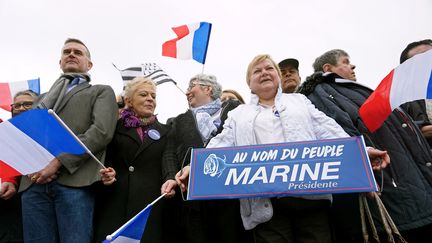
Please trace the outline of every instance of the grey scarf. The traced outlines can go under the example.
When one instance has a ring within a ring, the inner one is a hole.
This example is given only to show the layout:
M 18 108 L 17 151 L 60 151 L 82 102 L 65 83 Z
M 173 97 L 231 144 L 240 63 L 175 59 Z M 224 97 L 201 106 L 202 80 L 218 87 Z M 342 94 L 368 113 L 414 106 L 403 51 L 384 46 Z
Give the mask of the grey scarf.
M 57 79 L 51 87 L 50 89 L 43 97 L 39 102 L 39 103 L 36 108 L 45 109 L 52 109 L 56 111 L 58 107 L 66 93 L 67 88 L 69 84 L 73 79 L 78 78 L 83 79 L 89 82 L 90 82 L 90 77 L 88 74 L 82 73 L 64 73 Z

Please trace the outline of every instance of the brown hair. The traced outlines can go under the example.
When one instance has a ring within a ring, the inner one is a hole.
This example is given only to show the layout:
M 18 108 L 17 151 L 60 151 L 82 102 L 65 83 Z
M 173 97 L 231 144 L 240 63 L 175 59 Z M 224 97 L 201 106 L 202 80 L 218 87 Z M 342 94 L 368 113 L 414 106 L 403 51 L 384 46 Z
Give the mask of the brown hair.
M 89 50 L 85 44 L 80 40 L 75 38 L 68 38 L 64 43 L 65 46 L 68 43 L 76 43 L 80 44 L 84 46 L 86 50 L 86 55 L 87 55 L 89 59 L 91 59 L 91 55 Z
M 237 91 L 230 89 L 225 89 L 227 90 L 223 90 L 222 93 L 222 94 L 225 93 L 230 93 L 234 95 L 241 104 L 245 104 L 245 103 L 242 97 Z

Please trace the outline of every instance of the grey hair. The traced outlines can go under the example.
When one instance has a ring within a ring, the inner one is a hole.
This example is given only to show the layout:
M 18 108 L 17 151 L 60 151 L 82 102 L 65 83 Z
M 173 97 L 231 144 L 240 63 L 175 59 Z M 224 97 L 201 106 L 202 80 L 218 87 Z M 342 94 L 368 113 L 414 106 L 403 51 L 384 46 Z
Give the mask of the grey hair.
M 16 93 L 13 97 L 13 101 L 14 100 L 19 96 L 26 95 L 32 97 L 34 99 L 38 97 L 38 94 L 31 90 L 23 90 L 25 91 L 20 91 Z
M 199 83 L 199 84 L 208 86 L 212 87 L 211 98 L 214 100 L 220 98 L 222 91 L 222 87 L 217 81 L 217 80 L 216 76 L 212 75 L 202 74 L 197 74 L 190 79 L 190 82 L 197 80 Z
M 146 77 L 140 76 L 138 76 L 126 83 L 124 90 L 124 97 L 127 98 L 132 98 L 138 87 L 144 84 L 147 84 L 151 86 L 156 90 L 156 86 L 155 82 L 151 79 Z
M 316 58 L 312 66 L 313 66 L 314 72 L 320 71 L 324 71 L 322 67 L 326 64 L 337 65 L 337 62 L 340 57 L 345 56 L 349 56 L 348 53 L 343 50 L 339 49 L 334 49 L 329 51 L 328 51 Z

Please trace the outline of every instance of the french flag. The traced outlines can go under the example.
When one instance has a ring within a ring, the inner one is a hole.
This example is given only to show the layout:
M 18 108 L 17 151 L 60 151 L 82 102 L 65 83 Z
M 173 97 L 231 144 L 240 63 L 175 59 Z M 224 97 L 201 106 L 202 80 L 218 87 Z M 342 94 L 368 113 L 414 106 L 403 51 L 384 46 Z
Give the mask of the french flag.
M 156 199 L 137 214 L 118 229 L 110 235 L 108 235 L 102 243 L 107 243 L 111 242 L 116 243 L 139 243 L 144 233 L 147 221 L 153 206 L 156 202 L 163 198 L 167 194 L 165 193 Z
M 28 80 L 15 82 L 5 83 L 0 83 L 0 108 L 5 109 L 3 110 L 11 111 L 11 107 L 10 106 L 13 102 L 13 96 L 18 92 L 26 90 L 31 90 L 38 94 L 40 94 L 40 79 L 38 78 L 36 79 Z
M 394 69 L 384 78 L 376 89 L 359 109 L 360 115 L 368 129 L 372 132 L 376 131 L 383 123 L 393 110 L 406 102 L 423 99 L 432 99 L 432 49 L 424 53 L 419 54 L 409 59 Z
M 63 153 L 79 154 L 83 154 L 87 151 L 57 120 L 53 115 L 49 114 L 48 110 L 40 109 L 25 111 L 19 115 L 0 124 L 0 178 L 6 178 L 21 175 L 27 175 L 41 170 L 54 158 Z
M 188 59 L 193 59 L 200 63 L 205 64 L 206 55 L 211 31 L 212 24 L 207 22 L 198 22 L 200 23 L 195 23 L 171 28 L 177 34 L 177 38 L 170 40 L 166 42 L 162 45 L 162 55 L 175 58 L 187 60 Z

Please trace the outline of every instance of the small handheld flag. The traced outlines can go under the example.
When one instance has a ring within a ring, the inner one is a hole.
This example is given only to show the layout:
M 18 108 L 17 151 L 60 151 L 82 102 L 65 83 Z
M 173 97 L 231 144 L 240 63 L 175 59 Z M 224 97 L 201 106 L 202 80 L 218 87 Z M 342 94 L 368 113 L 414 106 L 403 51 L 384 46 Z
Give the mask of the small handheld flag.
M 200 63 L 205 64 L 206 57 L 212 24 L 207 22 L 201 22 L 175 27 L 172 28 L 178 37 L 171 40 L 165 42 L 162 46 L 162 55 L 175 58 L 187 60 L 188 59 L 193 59 Z
M 359 110 L 360 115 L 368 129 L 372 132 L 376 131 L 384 122 L 393 110 L 406 102 L 422 99 L 432 99 L 432 49 L 424 53 L 419 54 L 409 59 L 390 72 L 381 82 L 375 90 L 363 104 Z
M 48 110 L 38 109 L 26 111 L 7 121 L 0 123 L 0 178 L 5 178 L 20 175 L 27 175 L 38 171 L 42 169 L 53 159 L 62 153 L 81 154 L 86 153 L 86 148 L 76 141 L 74 137 L 58 122 L 56 118 L 49 114 Z
M 14 82 L 4 83 L 0 83 L 0 108 L 5 109 L 3 110 L 11 111 L 11 107 L 10 106 L 13 102 L 13 97 L 17 92 L 27 90 L 31 90 L 38 94 L 40 94 L 40 79 L 38 78 L 36 79 L 29 80 Z
M 102 243 L 107 243 L 111 242 L 118 243 L 136 243 L 140 241 L 144 232 L 149 215 L 154 204 L 166 195 L 166 193 L 164 193 L 151 203 L 148 205 L 141 211 L 112 234 L 107 236 L 105 241 Z

